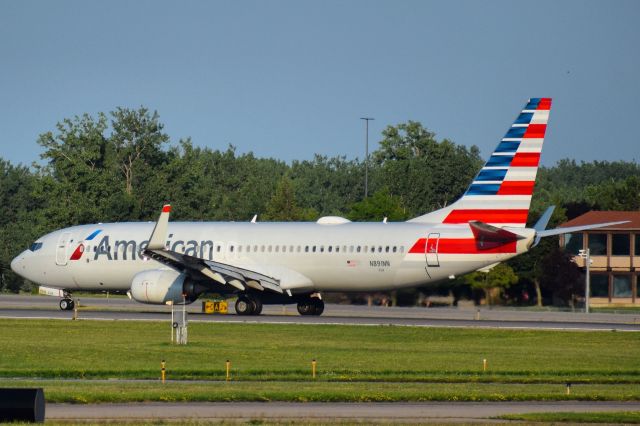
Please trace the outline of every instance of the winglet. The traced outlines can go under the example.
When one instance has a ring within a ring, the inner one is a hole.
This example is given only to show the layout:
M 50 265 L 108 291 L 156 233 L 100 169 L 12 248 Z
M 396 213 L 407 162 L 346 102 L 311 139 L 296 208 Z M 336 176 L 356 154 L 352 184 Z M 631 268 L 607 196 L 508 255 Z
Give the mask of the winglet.
M 147 249 L 152 250 L 160 250 L 165 249 L 165 243 L 167 235 L 169 217 L 171 209 L 171 205 L 167 204 L 163 206 L 162 211 L 152 233 L 147 246 Z

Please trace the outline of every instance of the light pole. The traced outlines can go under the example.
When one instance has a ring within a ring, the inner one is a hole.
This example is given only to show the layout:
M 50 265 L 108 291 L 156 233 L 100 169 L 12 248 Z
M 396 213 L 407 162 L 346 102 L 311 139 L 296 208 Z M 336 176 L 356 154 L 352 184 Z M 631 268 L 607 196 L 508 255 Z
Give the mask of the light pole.
M 586 274 L 585 279 L 585 313 L 589 313 L 589 308 L 590 286 L 590 265 L 591 261 L 590 256 L 590 249 L 588 248 L 584 250 L 579 250 L 579 254 L 585 261 L 585 270 Z
M 369 160 L 368 137 L 368 133 L 369 121 L 374 120 L 376 119 L 369 117 L 362 117 L 361 120 L 365 120 L 366 124 L 365 139 L 365 151 L 366 149 L 365 158 L 365 198 L 369 197 L 368 196 L 368 164 Z

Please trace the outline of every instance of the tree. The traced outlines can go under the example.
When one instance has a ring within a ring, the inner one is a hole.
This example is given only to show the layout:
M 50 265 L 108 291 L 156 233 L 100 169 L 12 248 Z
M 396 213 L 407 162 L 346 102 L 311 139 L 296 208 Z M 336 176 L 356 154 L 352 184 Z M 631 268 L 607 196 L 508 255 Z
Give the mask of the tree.
M 293 161 L 287 173 L 293 182 L 296 194 L 296 199 L 301 207 L 314 209 L 323 215 L 343 215 L 348 210 L 350 205 L 362 199 L 364 192 L 364 164 L 355 160 L 349 161 L 342 157 L 335 157 L 331 158 L 324 156 L 316 155 L 312 161 Z M 371 174 L 376 173 L 370 169 Z
M 159 122 L 159 116 L 157 112 L 150 114 L 146 108 L 141 107 L 137 110 L 119 107 L 111 113 L 112 119 L 111 124 L 113 131 L 109 141 L 113 146 L 117 164 L 125 180 L 125 192 L 130 196 L 133 192 L 137 177 L 139 182 L 143 174 L 144 169 L 162 164 L 164 160 L 162 145 L 169 141 L 169 136 L 162 132 L 164 125 Z
M 275 193 L 266 206 L 266 212 L 263 219 L 274 221 L 289 221 L 312 220 L 317 217 L 317 212 L 312 209 L 302 209 L 297 205 L 292 181 L 287 177 L 283 177 L 278 184 Z
M 401 221 L 407 219 L 407 213 L 399 197 L 392 195 L 387 186 L 376 192 L 372 196 L 361 201 L 353 204 L 350 211 L 347 216 L 351 221 L 380 221 L 385 217 L 390 221 Z
M 487 272 L 476 271 L 469 274 L 465 275 L 464 280 L 473 288 L 484 290 L 486 300 L 489 305 L 493 304 L 500 295 L 503 290 L 518 282 L 518 277 L 510 266 L 503 263 L 500 263 Z
M 598 204 L 600 208 L 606 210 L 625 210 L 634 211 L 640 209 L 640 176 L 633 175 L 621 180 L 614 181 L 612 180 L 594 185 L 588 186 L 585 190 L 585 197 L 594 205 Z
M 560 303 L 566 305 L 572 305 L 577 296 L 584 294 L 584 285 L 581 272 L 577 265 L 573 262 L 571 254 L 556 246 L 553 250 L 544 257 L 539 267 L 541 287 L 543 291 L 551 295 L 555 304 Z
M 384 138 L 380 143 L 380 148 L 373 153 L 374 165 L 381 169 L 378 178 L 384 184 L 388 185 L 391 193 L 396 196 L 400 196 L 410 215 L 416 216 L 445 206 L 455 200 L 464 192 L 482 164 L 478 148 L 474 146 L 469 149 L 464 146 L 457 145 L 446 139 L 437 142 L 434 134 L 422 126 L 419 122 L 410 121 L 396 126 L 388 126 L 382 133 Z

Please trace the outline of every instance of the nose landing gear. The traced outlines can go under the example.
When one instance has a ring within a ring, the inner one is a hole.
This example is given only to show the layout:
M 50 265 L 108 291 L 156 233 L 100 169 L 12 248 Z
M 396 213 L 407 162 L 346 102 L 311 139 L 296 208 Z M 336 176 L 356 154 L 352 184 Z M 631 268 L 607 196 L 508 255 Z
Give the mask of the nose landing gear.
M 75 303 L 73 299 L 66 297 L 62 299 L 61 299 L 59 303 L 60 309 L 63 310 L 73 310 L 75 306 Z

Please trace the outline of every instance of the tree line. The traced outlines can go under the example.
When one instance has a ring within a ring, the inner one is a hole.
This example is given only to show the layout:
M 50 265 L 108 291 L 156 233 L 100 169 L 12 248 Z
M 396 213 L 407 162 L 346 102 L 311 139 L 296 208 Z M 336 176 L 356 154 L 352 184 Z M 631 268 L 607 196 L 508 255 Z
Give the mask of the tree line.
M 388 126 L 382 131 L 378 149 L 372 152 L 369 163 L 369 197 L 364 198 L 364 160 L 316 155 L 313 159 L 287 162 L 271 158 L 258 158 L 251 153 L 238 153 L 233 145 L 221 150 L 195 146 L 189 138 L 174 141 L 166 134 L 158 113 L 141 106 L 137 109 L 121 108 L 94 116 L 86 114 L 63 120 L 53 130 L 40 135 L 37 142 L 42 147 L 41 162 L 29 166 L 13 164 L 0 158 L 0 289 L 6 291 L 28 289 L 30 285 L 11 272 L 9 266 L 11 259 L 38 237 L 48 232 L 74 224 L 119 221 L 155 220 L 159 207 L 166 202 L 172 202 L 175 220 L 250 220 L 255 213 L 263 221 L 315 220 L 323 215 L 340 215 L 358 221 L 405 220 L 445 206 L 460 197 L 484 163 L 476 146 L 466 147 L 447 139 L 439 139 L 419 122 L 412 121 Z M 533 222 L 550 203 L 558 206 L 552 220 L 553 226 L 592 209 L 638 210 L 640 206 L 640 166 L 632 161 L 577 163 L 572 160 L 561 160 L 556 166 L 539 169 L 530 217 Z M 537 282 L 545 299 L 558 298 L 567 302 L 575 290 L 563 282 L 564 293 L 558 294 L 557 275 L 549 276 L 553 265 L 543 266 L 545 260 L 558 259 L 557 240 L 549 239 L 531 252 L 507 264 L 511 270 L 500 273 L 499 287 L 513 289 Z M 491 284 L 486 278 L 475 280 L 471 278 L 454 283 L 454 291 L 471 298 L 474 288 L 482 289 Z M 496 296 L 499 302 L 509 295 L 506 291 Z

